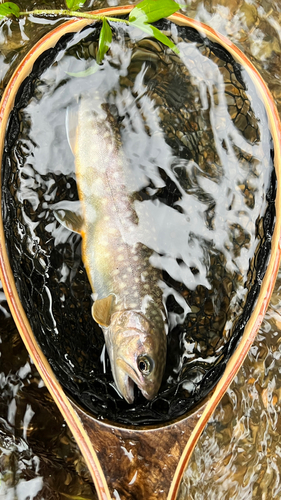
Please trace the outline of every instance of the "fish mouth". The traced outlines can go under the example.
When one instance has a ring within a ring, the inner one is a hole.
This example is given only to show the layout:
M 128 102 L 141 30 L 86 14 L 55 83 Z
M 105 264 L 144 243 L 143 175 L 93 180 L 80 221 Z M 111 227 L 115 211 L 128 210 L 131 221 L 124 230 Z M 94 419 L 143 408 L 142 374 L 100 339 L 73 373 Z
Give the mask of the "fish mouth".
M 134 401 L 134 383 L 138 386 L 143 393 L 143 394 L 147 399 L 147 395 L 143 391 L 141 386 L 143 382 L 135 370 L 122 358 L 118 358 L 116 364 L 117 365 L 115 375 L 115 381 L 118 389 L 127 402 L 131 405 Z
M 128 404 L 132 404 L 134 401 L 134 388 L 135 384 L 133 380 L 124 372 L 123 371 L 124 375 L 122 388 L 120 387 L 120 383 L 118 387 L 122 395 L 127 402 Z

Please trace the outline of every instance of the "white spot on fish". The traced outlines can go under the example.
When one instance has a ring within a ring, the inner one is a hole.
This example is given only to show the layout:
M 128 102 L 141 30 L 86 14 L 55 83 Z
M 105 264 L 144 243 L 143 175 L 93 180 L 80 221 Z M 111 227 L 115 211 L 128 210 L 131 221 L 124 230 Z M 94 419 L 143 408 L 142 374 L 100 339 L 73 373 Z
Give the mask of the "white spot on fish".
M 101 178 L 97 178 L 93 183 L 92 181 L 91 187 L 93 191 L 94 191 L 96 195 L 101 195 L 103 192 L 103 182 Z M 92 174 L 92 170 L 90 167 L 89 172 L 90 177 Z
M 124 260 L 124 256 L 125 255 L 121 254 L 117 256 L 117 260 L 119 261 L 123 261 Z

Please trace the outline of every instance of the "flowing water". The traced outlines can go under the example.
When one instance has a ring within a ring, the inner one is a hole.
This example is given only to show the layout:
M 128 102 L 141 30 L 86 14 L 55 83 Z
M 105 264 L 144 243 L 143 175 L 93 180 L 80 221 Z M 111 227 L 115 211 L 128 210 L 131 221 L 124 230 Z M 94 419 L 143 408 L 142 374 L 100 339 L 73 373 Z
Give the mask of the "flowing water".
M 265 320 L 254 344 L 241 370 L 209 422 L 198 443 L 184 477 L 179 495 L 180 499 L 229 498 L 249 498 L 264 499 L 279 498 L 281 489 L 279 473 L 281 454 L 279 442 L 279 357 L 279 326 L 281 322 L 278 310 L 280 299 L 278 282 Z M 1 473 L 0 494 L 4 498 L 96 498 L 88 474 L 75 444 L 24 349 L 9 313 L 2 293 L 1 300 L 1 337 L 0 354 L 1 394 L 0 419 Z M 266 3 L 260 4 L 241 2 L 192 2 L 186 9 L 186 14 L 208 24 L 231 39 L 251 59 L 262 75 L 273 94 L 278 107 L 280 96 L 280 87 L 278 71 L 280 52 L 280 25 L 278 5 Z M 56 21 L 29 20 L 17 23 L 3 22 L 1 29 L 1 90 L 5 87 L 12 71 L 26 52 Z M 101 2 L 94 5 L 86 4 L 90 9 L 108 5 Z M 48 5 L 58 8 L 59 4 Z M 25 6 L 30 9 L 30 3 Z

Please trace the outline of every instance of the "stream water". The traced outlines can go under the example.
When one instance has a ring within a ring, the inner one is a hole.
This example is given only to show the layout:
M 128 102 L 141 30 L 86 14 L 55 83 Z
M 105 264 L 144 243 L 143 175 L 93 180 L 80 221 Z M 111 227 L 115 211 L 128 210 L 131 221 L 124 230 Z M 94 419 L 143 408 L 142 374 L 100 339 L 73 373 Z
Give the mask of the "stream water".
M 281 309 L 280 273 L 265 320 L 243 366 L 207 425 L 196 447 L 184 476 L 178 499 L 272 499 L 281 497 L 281 486 L 279 470 L 281 465 L 280 418 L 280 365 L 281 349 L 280 345 Z M 91 499 L 96 497 L 87 469 L 73 439 L 35 369 L 23 345 L 9 313 L 3 292 L 0 292 L 0 451 L 0 498 L 14 500 L 59 498 Z M 255 65 L 268 85 L 280 110 L 280 98 L 281 8 L 277 3 L 234 1 L 187 3 L 184 13 L 203 22 L 227 36 L 244 52 Z M 42 35 L 49 31 L 58 21 L 32 18 L 18 22 L 7 21 L 0 23 L 0 93 L 4 89 L 12 72 L 26 53 Z M 123 4 L 127 2 L 99 2 L 86 4 L 87 9 Z M 43 7 L 39 3 L 22 2 L 21 7 L 29 9 Z M 61 8 L 62 4 L 49 2 L 48 7 Z

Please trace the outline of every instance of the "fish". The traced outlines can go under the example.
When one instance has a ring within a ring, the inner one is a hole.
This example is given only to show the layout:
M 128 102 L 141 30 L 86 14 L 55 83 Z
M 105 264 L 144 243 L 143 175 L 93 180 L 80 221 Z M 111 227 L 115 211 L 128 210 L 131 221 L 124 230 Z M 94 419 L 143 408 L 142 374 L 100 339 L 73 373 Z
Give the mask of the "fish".
M 148 229 L 140 225 L 134 204 L 137 197 L 128 188 L 128 164 L 123 151 L 120 130 L 110 108 L 97 97 L 89 96 L 80 99 L 74 125 L 68 125 L 71 146 L 75 160 L 75 172 L 80 206 L 80 210 L 56 209 L 55 215 L 59 222 L 82 236 L 82 258 L 93 293 L 94 301 L 92 308 L 92 316 L 102 329 L 109 358 L 113 377 L 117 390 L 127 403 L 133 404 L 135 384 L 146 399 L 151 400 L 158 394 L 166 364 L 167 338 L 167 316 L 161 285 L 161 271 L 153 266 L 149 260 L 153 252 L 144 242 L 144 233 Z

